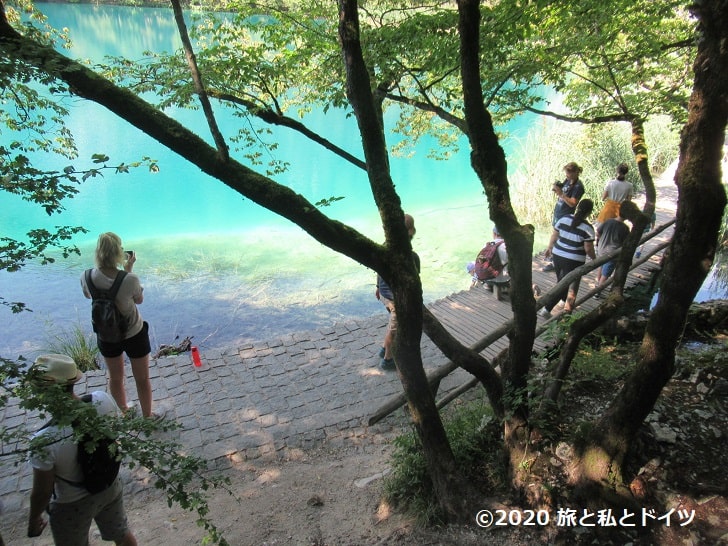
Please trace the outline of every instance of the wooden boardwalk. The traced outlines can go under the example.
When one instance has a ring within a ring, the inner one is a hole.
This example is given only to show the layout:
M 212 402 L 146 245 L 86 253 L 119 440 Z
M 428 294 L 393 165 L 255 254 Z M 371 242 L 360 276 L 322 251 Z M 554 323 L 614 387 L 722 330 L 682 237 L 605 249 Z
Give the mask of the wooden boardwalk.
M 455 338 L 468 347 L 484 346 L 483 341 L 500 330 L 507 331 L 504 327 L 513 317 L 508 296 L 499 301 L 495 295 L 481 286 L 459 292 L 426 305 Z M 633 260 L 633 267 L 628 275 L 625 287 L 625 292 L 638 285 L 650 282 L 654 272 L 659 269 L 664 249 L 673 236 L 677 201 L 677 189 L 673 181 L 674 167 L 656 181 L 657 197 L 655 229 L 650 233 L 652 237 L 641 246 L 641 258 Z M 577 297 L 577 309 L 590 311 L 601 303 L 588 294 L 596 288 L 596 269 L 583 277 Z M 538 285 L 542 295 L 556 285 L 556 275 L 552 272 L 541 272 L 545 262 L 541 253 L 534 257 L 532 264 L 533 283 Z M 396 395 L 370 415 L 368 422 L 372 425 L 405 404 L 404 393 Z M 544 339 L 542 326 L 548 321 L 556 320 L 558 307 L 552 313 L 551 320 L 538 317 L 537 335 L 533 350 L 538 353 L 547 347 L 548 340 Z M 438 405 L 443 406 L 476 384 L 477 380 L 466 374 L 470 379 L 440 398 Z M 485 347 L 480 353 L 490 360 L 508 346 L 508 338 L 504 335 Z M 445 376 L 458 369 L 450 361 L 427 373 L 430 381 L 438 384 Z M 637 199 L 636 203 L 641 209 L 645 204 Z
M 506 294 L 500 302 L 494 295 L 483 286 L 479 285 L 471 289 L 452 294 L 429 305 L 430 310 L 459 341 L 468 346 L 472 346 L 508 321 L 513 317 L 510 300 Z M 643 263 L 630 271 L 625 287 L 628 290 L 639 284 L 646 284 L 659 266 L 663 251 L 661 249 Z M 543 295 L 557 283 L 555 272 L 541 272 L 545 262 L 540 253 L 533 259 L 533 282 L 539 287 Z M 663 244 L 669 241 L 674 231 L 674 223 L 656 235 L 642 246 L 642 257 L 646 256 Z M 673 199 L 667 198 L 663 207 L 658 203 L 656 229 L 674 220 L 675 210 Z M 577 302 L 592 289 L 596 288 L 596 270 L 583 277 L 577 298 Z M 483 350 L 482 354 L 490 359 L 502 351 L 508 344 L 508 338 L 503 336 Z M 577 308 L 588 311 L 598 306 L 599 301 L 590 296 Z M 539 351 L 545 349 L 546 343 L 542 336 L 535 341 L 534 350 Z M 542 324 L 548 320 L 538 316 L 538 325 Z M 558 307 L 553 310 L 553 316 L 557 315 Z

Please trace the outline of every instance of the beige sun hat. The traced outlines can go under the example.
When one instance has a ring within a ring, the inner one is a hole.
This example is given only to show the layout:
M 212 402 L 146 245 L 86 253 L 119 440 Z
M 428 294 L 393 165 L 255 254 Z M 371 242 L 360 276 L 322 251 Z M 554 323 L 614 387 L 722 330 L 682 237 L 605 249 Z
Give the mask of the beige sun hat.
M 62 384 L 72 384 L 77 382 L 83 377 L 83 373 L 78 369 L 73 359 L 67 355 L 55 354 L 48 354 L 38 356 L 32 368 L 39 371 L 40 379 L 47 382 Z

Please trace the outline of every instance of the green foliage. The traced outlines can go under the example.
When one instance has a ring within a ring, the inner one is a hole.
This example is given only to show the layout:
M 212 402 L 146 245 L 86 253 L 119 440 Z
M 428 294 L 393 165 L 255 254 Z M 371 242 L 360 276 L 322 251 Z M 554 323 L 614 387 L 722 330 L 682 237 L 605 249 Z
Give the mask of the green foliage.
M 663 115 L 650 118 L 645 125 L 646 140 L 649 146 L 650 167 L 654 174 L 658 175 L 664 173 L 673 163 L 677 159 L 680 139 L 680 132 L 679 127 L 676 122 L 668 117 Z
M 472 402 L 458 408 L 443 422 L 458 467 L 466 480 L 479 486 L 481 490 L 491 492 L 504 488 L 507 482 L 506 469 L 499 439 L 499 425 L 494 419 L 489 406 Z M 431 523 L 441 518 L 419 439 L 415 431 L 397 437 L 393 442 L 395 448 L 392 457 L 392 473 L 384 480 L 384 493 L 386 500 L 412 514 L 422 523 Z
M 74 436 L 79 439 L 89 434 L 91 443 L 105 437 L 117 437 L 119 455 L 130 468 L 143 467 L 151 474 L 155 487 L 165 493 L 169 505 L 176 504 L 197 515 L 197 524 L 205 530 L 207 535 L 204 541 L 226 546 L 227 542 L 210 517 L 207 492 L 214 488 L 221 488 L 233 495 L 229 488 L 230 478 L 209 471 L 206 459 L 184 454 L 184 447 L 173 441 L 162 439 L 159 434 L 180 428 L 177 423 L 169 420 L 155 421 L 128 413 L 122 417 L 98 415 L 92 406 L 71 397 L 60 385 L 40 386 L 32 370 L 27 372 L 27 363 L 23 361 L 15 362 L 0 358 L 0 409 L 13 400 L 22 409 L 37 414 L 41 422 L 51 416 L 59 426 L 69 426 L 74 422 Z M 0 428 L 0 457 L 10 457 L 17 464 L 27 460 L 30 453 L 36 453 L 44 448 L 40 439 L 28 440 L 37 431 L 27 430 L 20 426 L 9 428 L 2 424 Z
M 73 359 L 79 369 L 84 372 L 99 369 L 98 361 L 99 351 L 96 342 L 95 335 L 86 333 L 80 325 L 75 325 L 69 329 L 65 328 L 51 333 L 47 342 L 47 352 L 57 354 L 67 355 Z
M 645 120 L 661 113 L 683 121 L 690 84 L 689 59 L 694 50 L 692 24 L 677 0 L 633 0 L 525 3 L 520 0 L 503 0 L 483 6 L 481 76 L 484 99 L 497 125 L 517 113 L 538 107 L 551 115 L 587 123 Z M 275 146 L 261 124 L 272 123 L 293 127 L 315 107 L 351 112 L 346 95 L 344 69 L 337 37 L 338 18 L 335 3 L 309 0 L 287 2 L 231 2 L 229 14 L 200 13 L 191 28 L 198 64 L 211 97 L 228 106 L 227 114 L 241 118 L 240 130 L 230 139 L 254 166 L 268 162 L 269 174 L 287 168 L 274 157 Z M 406 141 L 395 143 L 400 154 L 425 133 L 437 137 L 441 148 L 436 153 L 444 158 L 465 132 L 459 67 L 456 5 L 452 3 L 415 4 L 391 1 L 361 3 L 361 38 L 375 97 L 385 109 L 396 103 L 395 120 L 385 115 L 386 132 L 399 131 Z M 60 172 L 34 171 L 27 158 L 33 150 L 75 158 L 75 146 L 63 123 L 68 86 L 46 74 L 43 64 L 17 61 L 20 55 L 2 48 L 0 68 L 0 98 L 5 101 L 0 120 L 8 129 L 32 136 L 14 140 L 2 153 L 0 164 L 13 167 L 0 173 L 4 191 L 15 191 L 53 213 L 61 209 L 61 199 L 73 196 L 77 183 L 102 174 L 108 159 L 102 154 L 91 159 L 104 165 L 78 172 L 71 167 Z M 517 179 L 510 189 L 512 203 L 545 203 L 540 209 L 515 211 L 524 221 L 548 225 L 553 204 L 552 181 L 563 177 L 562 164 L 574 160 L 591 168 L 584 173 L 590 197 L 597 195 L 617 163 L 626 159 L 623 145 L 579 146 L 581 136 L 573 127 L 559 131 L 558 138 L 539 138 L 520 185 Z M 206 488 L 197 481 L 205 466 L 175 459 L 177 450 L 146 441 L 150 423 L 128 419 L 118 423 L 123 449 L 133 462 L 150 466 L 173 503 L 178 501 L 207 521 L 206 503 L 193 496 Z M 147 59 L 123 60 L 96 69 L 138 94 L 157 93 L 160 106 L 199 107 L 182 52 L 151 52 Z M 431 495 L 416 440 L 397 447 L 405 483 L 393 489 L 393 498 L 411 500 L 410 489 L 430 507 Z M 456 456 L 482 471 L 483 454 L 472 456 L 480 442 L 473 420 L 449 427 Z M 58 234 L 44 233 L 27 244 L 7 241 L 8 269 L 44 253 L 45 246 L 64 239 Z M 21 24 L 15 12 L 10 19 L 22 32 L 48 44 L 40 18 L 37 28 Z M 617 129 L 594 129 L 598 139 L 612 138 Z M 36 92 L 38 85 L 49 90 L 49 98 Z M 554 94 L 533 93 L 535 89 L 555 90 Z M 126 164 L 115 167 L 116 172 L 127 172 Z M 186 489 L 194 477 L 196 490 Z M 48 34 L 53 39 L 65 39 L 61 34 Z
M 332 197 L 322 199 L 315 203 L 315 206 L 320 207 L 325 207 L 330 206 L 334 203 L 341 200 L 345 199 L 345 197 L 341 196 L 330 196 Z
M 611 2 L 606 10 L 603 3 L 592 0 L 580 3 L 577 10 L 567 3 L 551 3 L 547 9 L 536 10 L 533 22 L 535 32 L 516 49 L 526 68 L 543 77 L 542 82 L 559 92 L 559 106 L 585 120 L 596 120 L 619 116 L 626 121 L 639 117 L 644 119 L 663 112 L 676 120 L 685 121 L 687 99 L 691 88 L 690 60 L 694 45 L 691 40 L 694 24 L 686 12 L 684 3 L 674 0 L 656 2 L 645 0 Z
M 36 169 L 24 154 L 13 155 L 10 149 L 0 146 L 0 190 L 16 195 L 27 201 L 35 203 L 44 208 L 48 215 L 60 213 L 63 209 L 63 200 L 74 197 L 78 192 L 77 185 L 90 178 L 102 176 L 105 171 L 111 171 L 116 174 L 128 173 L 131 168 L 147 167 L 150 173 L 158 172 L 159 168 L 155 160 L 149 157 L 144 157 L 140 160 L 129 164 L 108 165 L 109 157 L 104 154 L 92 154 L 91 162 L 100 166 L 81 170 L 69 165 L 60 171 L 48 171 Z M 8 237 L 0 237 L 0 269 L 15 273 L 32 260 L 37 260 L 43 265 L 54 263 L 53 253 L 59 251 L 64 258 L 68 258 L 71 254 L 80 255 L 79 248 L 70 242 L 75 235 L 89 231 L 81 226 L 56 226 L 55 231 L 44 229 L 34 229 L 28 232 L 26 240 L 19 240 Z M 10 306 L 13 312 L 19 312 L 25 309 L 23 302 L 7 302 L 0 295 L 0 305 Z
M 66 244 L 75 234 L 88 232 L 84 227 L 58 227 L 55 233 L 44 229 L 34 229 L 27 233 L 28 240 L 24 242 L 5 237 L 0 237 L 0 270 L 4 269 L 10 272 L 18 271 L 28 260 L 37 259 L 43 265 L 54 263 L 55 259 L 50 251 L 52 249 L 60 250 L 63 257 L 66 258 L 72 254 L 81 255 L 76 245 Z
M 90 160 L 96 167 L 81 169 L 70 165 L 61 170 L 49 170 L 37 167 L 32 158 L 53 154 L 72 160 L 77 159 L 77 150 L 73 136 L 65 124 L 67 98 L 71 93 L 66 84 L 53 78 L 39 66 L 29 65 L 2 51 L 0 66 L 0 124 L 3 129 L 3 143 L 0 147 L 0 189 L 42 207 L 49 216 L 63 211 L 63 201 L 77 195 L 79 185 L 88 178 L 101 176 L 105 170 L 124 174 L 131 168 L 147 166 L 151 172 L 156 172 L 158 167 L 153 159 L 146 157 L 132 164 L 108 165 L 109 158 L 104 154 L 94 154 Z M 60 251 L 64 258 L 79 252 L 76 246 L 69 243 L 75 234 L 88 232 L 82 226 L 57 226 L 54 231 L 39 229 L 31 230 L 24 241 L 0 236 L 0 270 L 19 271 L 29 260 L 37 260 L 44 265 L 55 262 L 50 250 Z M 45 17 L 27 0 L 22 0 L 5 6 L 7 18 L 22 32 L 42 43 L 66 48 L 69 39 L 65 31 L 59 31 L 47 25 Z M 8 302 L 0 296 L 0 304 L 10 308 L 15 313 L 27 309 L 22 302 Z
M 571 366 L 571 375 L 573 380 L 582 380 L 604 382 L 609 382 L 624 378 L 629 369 L 619 362 L 616 362 L 611 356 L 609 350 L 600 350 L 582 346 L 575 356 Z
M 662 113 L 673 121 L 683 121 L 690 80 L 687 61 L 692 53 L 692 23 L 677 0 L 617 2 L 605 10 L 603 3 L 590 0 L 576 10 L 565 4 L 547 4 L 503 0 L 483 7 L 482 82 L 486 102 L 497 126 L 530 107 L 579 122 L 643 119 L 648 121 Z M 349 110 L 337 36 L 338 17 L 335 3 L 306 2 L 200 3 L 190 13 L 189 29 L 208 93 L 242 121 L 237 133 L 226 137 L 253 166 L 265 166 L 269 177 L 286 171 L 289 165 L 278 160 L 266 124 L 280 124 L 305 132 L 300 123 L 313 108 Z M 386 115 L 387 131 L 404 137 L 392 140 L 392 152 L 405 156 L 424 134 L 438 140 L 430 155 L 443 158 L 458 152 L 464 128 L 458 63 L 457 11 L 454 4 L 414 5 L 385 1 L 361 6 L 362 47 L 372 75 L 375 95 L 393 115 Z M 520 218 L 538 225 L 549 226 L 553 195 L 550 189 L 553 178 L 563 178 L 562 165 L 572 159 L 584 165 L 588 196 L 599 200 L 604 183 L 613 176 L 615 166 L 623 160 L 633 164 L 626 124 L 589 129 L 575 125 L 556 128 L 545 122 L 546 130 L 529 138 L 522 161 L 511 182 L 511 197 Z M 96 68 L 135 93 L 158 96 L 158 107 L 199 108 L 183 52 L 149 52 L 146 59 L 118 59 Z M 668 140 L 657 134 L 654 165 L 659 169 L 676 155 L 674 132 Z M 55 109 L 56 125 L 62 129 L 62 102 L 50 100 L 41 109 Z M 101 172 L 91 168 L 82 174 L 82 181 Z M 74 148 L 69 140 L 58 151 L 69 154 Z M 43 97 L 29 98 L 19 103 L 35 103 Z M 630 180 L 639 185 L 634 168 Z M 37 134 L 52 134 L 38 126 Z M 117 172 L 125 172 L 128 166 L 120 165 Z
M 576 143 L 576 148 L 583 157 L 584 179 L 587 196 L 595 202 L 595 215 L 599 211 L 604 187 L 607 181 L 615 178 L 617 165 L 623 162 L 628 163 L 630 170 L 627 175 L 627 180 L 636 188 L 642 186 L 630 144 L 631 129 L 628 123 L 623 122 L 615 124 L 604 124 L 585 126 Z

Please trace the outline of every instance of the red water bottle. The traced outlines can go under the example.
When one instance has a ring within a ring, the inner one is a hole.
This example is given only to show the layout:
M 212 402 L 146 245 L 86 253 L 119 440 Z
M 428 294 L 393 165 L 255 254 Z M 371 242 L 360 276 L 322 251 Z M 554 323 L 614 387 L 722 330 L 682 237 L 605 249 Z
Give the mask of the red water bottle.
M 191 353 L 192 361 L 195 367 L 200 367 L 203 365 L 202 364 L 198 348 L 197 346 L 192 346 L 191 349 Z

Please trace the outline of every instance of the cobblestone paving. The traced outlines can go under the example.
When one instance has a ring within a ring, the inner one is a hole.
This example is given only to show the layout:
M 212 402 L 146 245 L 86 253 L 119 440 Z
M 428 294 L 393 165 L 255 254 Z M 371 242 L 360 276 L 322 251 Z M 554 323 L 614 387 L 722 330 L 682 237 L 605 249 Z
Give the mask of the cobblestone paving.
M 167 417 L 180 423 L 181 429 L 166 434 L 192 452 L 204 457 L 222 468 L 240 461 L 266 457 L 286 456 L 288 450 L 308 448 L 374 433 L 387 433 L 401 423 L 401 419 L 388 418 L 372 427 L 366 425 L 369 415 L 402 389 L 396 373 L 379 370 L 377 357 L 386 322 L 386 316 L 376 316 L 368 319 L 336 324 L 328 329 L 294 333 L 275 339 L 223 351 L 201 351 L 204 367 L 199 371 L 192 365 L 189 354 L 152 360 L 150 369 L 155 405 L 167 410 Z M 26 462 L 17 466 L 3 460 L 0 464 L 0 494 L 6 511 L 27 510 L 32 471 Z M 39 419 L 19 408 L 16 401 L 11 401 L 0 413 L 3 425 L 9 428 L 24 426 L 34 431 L 42 425 Z M 76 388 L 77 393 L 106 389 L 105 372 L 89 372 Z M 442 364 L 443 358 L 428 339 L 424 337 L 422 349 L 426 370 Z M 149 487 L 141 471 L 132 475 L 125 469 L 127 483 L 133 493 Z M 440 384 L 440 393 L 446 392 L 466 381 L 469 375 L 457 371 Z M 130 402 L 136 399 L 133 379 L 128 368 L 127 386 Z

